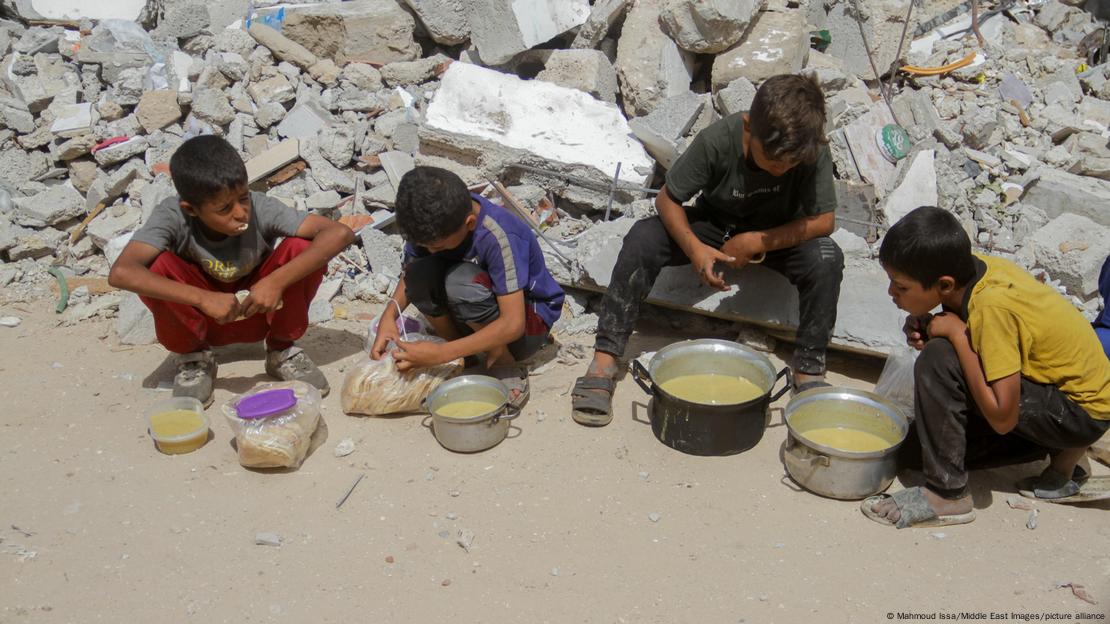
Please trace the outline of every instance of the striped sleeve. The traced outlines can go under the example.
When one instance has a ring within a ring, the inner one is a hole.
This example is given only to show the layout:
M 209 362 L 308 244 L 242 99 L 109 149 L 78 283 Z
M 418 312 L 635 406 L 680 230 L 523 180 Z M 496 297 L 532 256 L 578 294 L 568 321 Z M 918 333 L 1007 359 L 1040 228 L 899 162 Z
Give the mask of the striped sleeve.
M 528 247 L 508 232 L 493 218 L 486 216 L 482 225 L 490 232 L 482 246 L 481 260 L 492 280 L 494 293 L 500 296 L 521 290 L 528 277 Z

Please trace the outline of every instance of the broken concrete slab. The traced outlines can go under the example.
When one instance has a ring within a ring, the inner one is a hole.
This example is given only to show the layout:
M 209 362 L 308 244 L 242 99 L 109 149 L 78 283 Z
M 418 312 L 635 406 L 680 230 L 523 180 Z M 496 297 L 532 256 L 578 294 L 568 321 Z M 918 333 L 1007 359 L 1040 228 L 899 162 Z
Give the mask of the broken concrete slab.
M 471 40 L 477 48 L 483 62 L 490 65 L 502 65 L 521 52 L 528 50 L 586 22 L 590 13 L 588 0 L 563 0 L 559 2 L 536 0 L 525 2 L 506 0 L 487 0 L 470 5 Z
M 414 12 L 427 33 L 435 42 L 446 45 L 457 45 L 466 42 L 470 37 L 471 30 L 466 3 L 462 0 L 403 0 L 406 5 Z
M 395 0 L 352 0 L 346 2 L 311 5 L 303 7 L 286 7 L 282 33 L 288 38 L 299 43 L 320 58 L 329 58 L 341 66 L 351 62 L 388 64 L 392 62 L 412 60 L 420 57 L 421 47 L 412 39 L 416 20 Z
M 111 2 L 89 2 L 82 0 L 18 0 L 16 6 L 19 15 L 24 19 L 49 20 L 74 20 L 87 19 L 96 21 L 113 20 L 139 21 L 147 10 L 148 0 L 115 0 Z
M 312 99 L 307 98 L 298 102 L 285 116 L 277 127 L 278 135 L 286 138 L 306 140 L 316 137 L 325 128 L 332 124 L 334 120 L 331 114 Z
M 27 227 L 43 227 L 49 225 L 54 225 L 85 215 L 85 201 L 71 183 L 67 182 L 49 188 L 44 191 L 29 197 L 17 197 L 12 199 L 14 222 Z
M 380 90 L 383 86 L 383 81 L 379 70 L 368 64 L 362 63 L 351 63 L 344 67 L 341 73 L 341 80 L 348 82 L 355 87 L 364 91 L 371 92 Z
M 1041 209 L 1049 219 L 1054 219 L 1066 213 L 1071 213 L 1086 217 L 1104 226 L 1110 226 L 1110 213 L 1105 207 L 1110 204 L 1110 182 L 1090 177 L 1076 175 L 1052 168 L 1042 167 L 1028 176 L 1034 179 L 1025 185 L 1025 192 L 1021 199 L 1021 203 Z
M 745 77 L 757 86 L 773 75 L 799 72 L 805 64 L 809 49 L 809 32 L 804 11 L 792 10 L 787 12 L 765 11 L 760 14 L 756 22 L 741 44 L 718 55 L 713 61 L 712 84 L 714 89 L 724 88 L 738 78 Z
M 691 54 L 680 49 L 662 29 L 659 19 L 662 0 L 640 0 L 629 11 L 622 29 L 622 35 L 618 43 L 615 65 L 619 77 L 625 112 L 631 116 L 647 115 L 661 100 L 689 91 L 692 74 L 693 58 Z
M 692 52 L 702 54 L 714 54 L 722 52 L 739 42 L 764 5 L 765 0 L 667 0 L 660 16 L 664 29 L 680 48 Z
M 194 37 L 209 27 L 211 22 L 208 10 L 204 3 L 196 2 L 189 3 L 172 3 L 165 6 L 162 16 L 151 35 L 155 37 L 164 37 L 176 39 L 181 39 Z
M 317 140 L 307 140 L 300 143 L 300 156 L 308 163 L 309 172 L 313 179 L 322 190 L 334 190 L 348 194 L 353 193 L 355 188 L 355 182 L 352 175 L 335 167 L 322 153 Z
M 145 91 L 136 108 L 136 114 L 142 127 L 149 133 L 159 130 L 179 121 L 183 115 L 181 107 L 178 102 L 178 92 L 174 90 Z
M 231 123 L 235 118 L 235 110 L 231 105 L 227 96 L 223 93 L 214 89 L 203 89 L 194 93 L 191 108 L 192 115 L 211 124 L 222 127 Z
M 292 40 L 276 30 L 258 21 L 253 21 L 247 32 L 260 44 L 270 50 L 277 59 L 291 63 L 306 71 L 318 61 L 317 56 L 300 44 Z
M 643 184 L 647 173 L 654 164 L 640 145 L 631 137 L 627 122 L 614 105 L 601 102 L 582 92 L 541 81 L 525 81 L 513 76 L 464 63 L 454 63 L 447 71 L 427 111 L 427 119 L 421 135 L 422 140 L 434 137 L 440 144 L 478 150 L 478 144 L 467 145 L 467 137 L 494 148 L 494 152 L 482 154 L 480 158 L 510 162 L 517 159 L 520 152 L 531 154 L 537 159 L 567 164 L 581 164 L 594 169 L 605 178 L 610 178 L 618 162 L 623 162 L 620 179 Z M 565 123 L 574 118 L 575 124 Z
M 843 61 L 845 68 L 849 74 L 868 79 L 875 78 L 866 50 L 869 44 L 875 57 L 875 65 L 883 72 L 894 60 L 909 0 L 889 0 L 882 2 L 854 2 L 846 0 L 825 3 L 828 7 L 826 28 L 830 31 L 832 40 L 825 53 Z M 867 38 L 865 45 L 864 34 Z
M 602 51 L 595 50 L 557 50 L 552 52 L 543 70 L 535 78 L 585 92 L 600 100 L 615 103 L 618 90 L 618 80 L 616 70 Z
M 876 143 L 876 135 L 884 126 L 894 123 L 894 119 L 884 102 L 873 103 L 870 110 L 850 124 L 834 133 L 831 147 L 834 153 L 834 160 L 846 163 L 848 171 L 840 170 L 842 176 L 847 176 L 851 179 L 859 179 L 874 185 L 877 196 L 883 198 L 893 187 L 896 171 L 895 165 L 885 158 Z M 843 137 L 844 144 L 834 139 L 838 136 Z
M 284 75 L 278 74 L 267 79 L 253 83 L 247 88 L 247 92 L 259 107 L 270 102 L 275 102 L 283 104 L 292 100 L 296 97 L 296 89 Z
M 321 153 L 330 163 L 339 168 L 347 167 L 354 156 L 354 139 L 352 133 L 347 126 L 324 128 L 317 137 L 317 143 Z
M 66 92 L 75 93 L 81 89 L 80 75 L 60 55 L 38 54 L 33 57 L 33 64 L 30 75 L 17 75 L 13 70 L 13 65 L 17 62 L 19 55 L 10 55 L 6 57 L 0 70 L 0 78 L 10 93 L 23 102 L 31 113 L 38 113 L 50 105 L 54 98 Z
M 669 169 L 685 147 L 681 140 L 695 122 L 705 106 L 709 105 L 709 96 L 705 94 L 700 95 L 688 92 L 687 93 L 669 98 L 660 103 L 649 115 L 629 120 L 629 127 L 635 136 L 642 142 L 649 153 L 665 168 Z
M 718 109 L 723 117 L 729 115 L 750 110 L 751 104 L 754 99 L 757 89 L 747 78 L 742 77 L 734 80 L 726 87 L 717 91 L 716 98 Z
M 296 160 L 300 157 L 299 148 L 299 141 L 295 139 L 288 139 L 269 149 L 246 162 L 246 167 L 248 175 L 248 182 L 252 184 L 259 180 Z
M 403 255 L 401 251 L 403 240 L 399 236 L 387 234 L 374 227 L 363 227 L 359 233 L 363 250 L 366 255 L 372 271 L 376 274 L 382 274 L 395 279 L 401 276 Z
M 1045 269 L 1053 279 L 1057 280 L 1073 295 L 1086 299 L 1098 293 L 1100 270 L 1106 259 L 1107 243 L 1110 239 L 1110 227 L 1096 223 L 1083 216 L 1066 213 L 1055 218 L 1035 233 L 1022 251 L 1023 256 L 1032 254 L 1036 266 Z
M 139 225 L 142 215 L 141 209 L 125 204 L 120 204 L 109 208 L 93 219 L 87 227 L 86 232 L 96 246 L 102 249 L 113 239 L 125 233 L 135 230 Z
M 939 200 L 935 162 L 935 150 L 922 150 L 906 159 L 907 165 L 903 165 L 901 181 L 886 197 L 881 209 L 886 224 L 892 225 L 911 211 L 921 206 L 939 206 Z

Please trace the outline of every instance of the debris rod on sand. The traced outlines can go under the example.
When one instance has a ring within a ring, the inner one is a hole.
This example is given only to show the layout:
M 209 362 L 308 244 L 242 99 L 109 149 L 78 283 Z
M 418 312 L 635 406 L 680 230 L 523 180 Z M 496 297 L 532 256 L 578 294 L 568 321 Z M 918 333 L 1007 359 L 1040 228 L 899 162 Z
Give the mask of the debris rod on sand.
M 341 499 L 338 500 L 336 504 L 336 509 L 339 509 L 347 500 L 353 492 L 357 486 L 365 476 L 365 473 L 360 473 L 360 474 L 353 483 Z
M 612 185 L 600 182 L 572 174 L 568 174 L 543 168 L 517 163 L 506 164 L 506 168 L 515 168 L 534 173 L 559 178 L 568 183 L 588 189 L 608 193 L 611 189 L 632 192 L 641 192 L 651 195 L 658 195 L 660 189 L 653 189 L 629 183 L 619 183 Z

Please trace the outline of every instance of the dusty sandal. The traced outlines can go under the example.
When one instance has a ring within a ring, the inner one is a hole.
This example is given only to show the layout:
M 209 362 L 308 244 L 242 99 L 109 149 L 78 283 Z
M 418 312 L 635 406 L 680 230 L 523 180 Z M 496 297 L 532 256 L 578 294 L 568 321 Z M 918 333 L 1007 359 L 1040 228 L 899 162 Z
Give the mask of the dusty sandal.
M 577 379 L 571 393 L 572 399 L 572 416 L 575 421 L 581 424 L 591 426 L 603 426 L 609 424 L 612 419 L 612 400 L 616 383 L 612 378 L 597 376 L 584 376 Z
M 1047 467 L 1040 475 L 1023 478 L 1016 483 L 1016 487 L 1021 495 L 1028 498 L 1048 500 L 1060 499 L 1070 497 L 1079 493 L 1083 482 L 1087 481 L 1090 475 L 1084 470 L 1077 466 L 1069 478 Z
M 956 525 L 970 523 L 975 519 L 976 514 L 974 510 L 963 514 L 938 515 L 930 505 L 921 487 L 914 487 L 897 492 L 893 495 L 883 494 L 868 497 L 861 504 L 861 510 L 864 515 L 875 522 L 888 526 L 894 526 L 899 529 L 908 528 L 923 528 Z M 892 499 L 902 514 L 896 524 L 872 509 L 872 507 L 886 499 Z
M 317 388 L 320 392 L 322 397 L 326 397 L 330 391 L 330 387 L 324 375 L 304 351 L 300 347 L 292 346 L 282 351 L 274 350 L 268 351 L 265 364 L 266 374 L 283 381 L 303 381 Z

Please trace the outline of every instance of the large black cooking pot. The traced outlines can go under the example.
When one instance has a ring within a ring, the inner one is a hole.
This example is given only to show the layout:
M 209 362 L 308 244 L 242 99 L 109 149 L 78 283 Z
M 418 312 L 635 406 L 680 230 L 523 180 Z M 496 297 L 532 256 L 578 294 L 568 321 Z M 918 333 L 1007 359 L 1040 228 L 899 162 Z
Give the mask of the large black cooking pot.
M 643 390 L 652 395 L 649 411 L 654 435 L 664 444 L 685 453 L 704 456 L 717 456 L 737 454 L 755 446 L 761 439 L 767 424 L 769 405 L 790 389 L 791 377 L 788 367 L 776 372 L 770 360 L 762 354 L 734 342 L 712 339 L 698 339 L 671 344 L 657 352 L 646 368 L 637 361 L 633 365 L 633 377 Z M 690 402 L 671 395 L 661 388 L 661 384 L 676 377 L 694 374 L 711 374 L 732 375 L 748 379 L 764 391 L 759 398 L 739 404 L 713 405 Z M 786 385 L 772 396 L 772 389 L 780 378 L 786 378 Z

